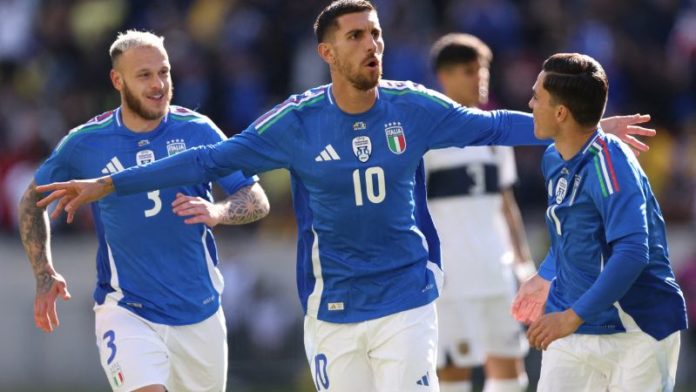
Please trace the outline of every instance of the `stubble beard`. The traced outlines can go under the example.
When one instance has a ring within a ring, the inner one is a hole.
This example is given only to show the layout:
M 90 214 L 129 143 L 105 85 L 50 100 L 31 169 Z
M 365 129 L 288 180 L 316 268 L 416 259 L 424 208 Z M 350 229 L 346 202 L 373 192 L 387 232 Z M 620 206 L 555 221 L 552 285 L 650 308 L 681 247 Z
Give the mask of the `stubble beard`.
M 372 89 L 377 86 L 382 75 L 382 71 L 381 64 L 378 71 L 376 77 L 372 78 L 369 76 L 362 75 L 359 70 L 355 71 L 347 64 L 342 62 L 338 62 L 337 66 L 342 74 L 346 77 L 349 83 L 355 88 L 362 91 L 367 91 Z
M 123 90 L 126 106 L 133 112 L 145 120 L 157 120 L 161 118 L 166 114 L 173 95 L 173 87 L 171 87 L 165 92 L 167 104 L 162 110 L 153 111 L 155 110 L 148 110 L 143 103 L 142 99 L 133 94 L 124 81 Z

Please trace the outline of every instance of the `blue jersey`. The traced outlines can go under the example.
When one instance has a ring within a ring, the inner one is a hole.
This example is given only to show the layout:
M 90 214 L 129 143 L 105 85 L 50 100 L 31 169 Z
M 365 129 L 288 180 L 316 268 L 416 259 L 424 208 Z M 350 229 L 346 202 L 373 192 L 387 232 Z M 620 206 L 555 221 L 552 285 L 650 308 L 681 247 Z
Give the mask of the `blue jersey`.
M 616 138 L 597 130 L 575 157 L 565 162 L 553 144 L 548 148 L 543 158 L 542 168 L 548 187 L 548 205 L 546 219 L 551 239 L 551 248 L 540 269 L 540 274 L 547 279 L 553 278 L 545 312 L 557 312 L 571 308 L 585 321 L 576 332 L 590 334 L 608 334 L 626 331 L 621 319 L 621 311 L 629 314 L 643 331 L 660 340 L 675 331 L 686 328 L 686 316 L 684 299 L 670 266 L 663 216 L 646 177 L 631 150 Z M 631 257 L 625 257 L 616 253 L 630 242 L 637 244 L 642 251 L 630 252 Z
M 102 305 L 107 295 L 117 300 L 119 304 L 150 321 L 172 325 L 190 324 L 204 320 L 218 310 L 223 281 L 217 268 L 217 255 L 212 231 L 203 224 L 189 225 L 172 212 L 171 205 L 177 192 L 212 200 L 210 183 L 201 182 L 196 185 L 173 187 L 125 197 L 110 196 L 91 205 L 99 242 L 97 257 L 97 283 L 93 299 Z M 147 133 L 135 133 L 127 129 L 120 118 L 120 109 L 105 113 L 74 129 L 61 141 L 52 154 L 38 170 L 35 177 L 37 184 L 97 177 L 118 172 L 132 166 L 140 165 L 181 152 L 190 147 L 216 143 L 226 138 L 207 117 L 181 107 L 171 106 L 169 112 L 157 128 Z M 239 171 L 219 180 L 219 184 L 230 194 L 243 187 L 253 184 L 256 178 L 246 178 Z
M 167 184 L 194 182 L 217 177 L 237 168 L 252 173 L 285 167 L 291 172 L 293 200 L 298 227 L 297 280 L 300 299 L 306 314 L 329 322 L 346 323 L 369 320 L 427 304 L 437 297 L 441 273 L 438 241 L 426 204 L 422 157 L 429 149 L 446 147 L 503 143 L 512 144 L 541 144 L 533 135 L 532 118 L 527 114 L 503 111 L 488 112 L 462 107 L 439 93 L 409 82 L 380 81 L 378 97 L 372 108 L 362 114 L 346 114 L 335 104 L 330 84 L 294 96 L 261 117 L 242 133 L 211 148 L 193 149 L 170 159 L 113 176 L 116 191 L 121 195 Z

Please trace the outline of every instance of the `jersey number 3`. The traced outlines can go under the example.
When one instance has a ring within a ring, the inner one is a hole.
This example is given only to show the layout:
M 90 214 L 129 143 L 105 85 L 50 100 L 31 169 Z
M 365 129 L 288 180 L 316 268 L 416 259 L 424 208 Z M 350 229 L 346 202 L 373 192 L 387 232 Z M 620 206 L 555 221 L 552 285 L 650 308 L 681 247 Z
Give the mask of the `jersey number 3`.
M 370 203 L 378 204 L 384 201 L 386 194 L 386 189 L 385 185 L 384 172 L 381 167 L 371 167 L 364 170 L 365 193 Z M 356 206 L 363 206 L 363 191 L 361 171 L 360 169 L 355 169 L 352 174 L 354 189 L 355 200 Z
M 153 207 L 144 211 L 144 215 L 148 218 L 154 216 L 160 212 L 162 207 L 162 202 L 160 196 L 160 191 L 156 190 L 147 193 L 148 199 L 154 203 Z

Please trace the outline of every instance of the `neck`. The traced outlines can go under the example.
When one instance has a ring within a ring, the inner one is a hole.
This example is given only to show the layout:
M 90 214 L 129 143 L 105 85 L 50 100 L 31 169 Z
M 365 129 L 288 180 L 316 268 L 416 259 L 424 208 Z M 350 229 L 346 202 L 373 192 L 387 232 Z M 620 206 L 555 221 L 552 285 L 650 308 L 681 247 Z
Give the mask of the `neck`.
M 338 107 L 343 111 L 350 114 L 359 114 L 368 111 L 374 104 L 377 98 L 377 87 L 367 90 L 361 90 L 354 87 L 351 83 L 344 79 L 332 77 L 332 90 L 334 98 Z
M 443 93 L 447 96 L 452 99 L 459 104 L 465 107 L 476 108 L 480 108 L 480 103 L 476 101 L 470 101 L 464 98 L 460 95 L 456 89 L 451 89 L 443 86 Z
M 137 133 L 143 133 L 151 131 L 155 129 L 161 122 L 163 117 L 158 118 L 153 120 L 149 120 L 144 118 L 133 111 L 126 105 L 122 103 L 121 108 L 121 112 L 122 120 L 125 126 L 131 131 Z
M 570 160 L 576 155 L 598 127 L 597 125 L 590 127 L 585 127 L 575 124 L 575 125 L 561 130 L 554 139 L 556 148 L 564 160 Z

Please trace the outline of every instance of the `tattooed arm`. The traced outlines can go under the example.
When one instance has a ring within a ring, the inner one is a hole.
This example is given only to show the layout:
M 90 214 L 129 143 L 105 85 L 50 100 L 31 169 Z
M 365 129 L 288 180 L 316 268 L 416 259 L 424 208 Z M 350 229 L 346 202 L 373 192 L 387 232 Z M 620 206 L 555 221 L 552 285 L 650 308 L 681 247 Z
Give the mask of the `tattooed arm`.
M 202 198 L 184 195 L 180 193 L 172 204 L 174 213 L 180 216 L 189 216 L 184 222 L 188 224 L 204 223 L 210 227 L 214 227 L 218 224 L 239 225 L 254 222 L 268 215 L 270 208 L 268 200 L 261 186 L 256 182 L 255 184 L 242 188 L 221 202 L 213 204 Z
M 59 296 L 64 300 L 70 299 L 65 279 L 54 270 L 51 259 L 50 244 L 50 227 L 47 214 L 45 209 L 37 207 L 36 203 L 41 197 L 36 191 L 34 182 L 32 182 L 27 189 L 20 202 L 19 209 L 19 217 L 20 233 L 22 242 L 36 279 L 36 295 L 34 305 L 34 317 L 36 326 L 46 332 L 52 332 L 59 324 L 56 308 L 56 300 Z

